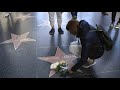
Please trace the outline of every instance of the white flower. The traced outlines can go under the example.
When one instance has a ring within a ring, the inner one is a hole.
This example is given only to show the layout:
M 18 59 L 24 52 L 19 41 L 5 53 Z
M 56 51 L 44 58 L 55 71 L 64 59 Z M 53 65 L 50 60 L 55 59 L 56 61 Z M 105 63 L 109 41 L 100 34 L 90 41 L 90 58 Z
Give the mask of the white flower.
M 58 62 L 51 64 L 50 69 L 56 69 L 59 64 L 59 62 Z
M 67 67 L 60 67 L 64 70 L 67 70 L 69 68 Z

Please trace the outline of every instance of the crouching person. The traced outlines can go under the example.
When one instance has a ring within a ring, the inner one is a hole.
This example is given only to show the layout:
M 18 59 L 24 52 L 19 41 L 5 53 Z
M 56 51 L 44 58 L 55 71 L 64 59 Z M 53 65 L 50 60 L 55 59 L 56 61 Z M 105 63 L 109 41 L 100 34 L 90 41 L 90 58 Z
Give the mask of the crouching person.
M 83 67 L 87 67 L 87 68 L 93 64 L 94 64 L 95 59 L 96 59 L 100 58 L 103 54 L 104 52 L 104 48 L 101 41 L 100 40 L 96 32 L 91 32 L 91 30 L 95 30 L 95 28 L 89 24 L 89 23 L 84 20 L 81 20 L 80 22 L 74 19 L 73 19 L 69 21 L 66 27 L 67 30 L 73 35 L 78 36 L 76 37 L 80 38 L 81 43 L 82 47 L 81 53 L 81 57 L 77 59 L 79 60 L 77 62 L 71 69 L 72 72 L 77 71 L 77 70 L 82 68 Z M 89 58 L 94 61 L 90 62 L 89 62 L 88 58 Z

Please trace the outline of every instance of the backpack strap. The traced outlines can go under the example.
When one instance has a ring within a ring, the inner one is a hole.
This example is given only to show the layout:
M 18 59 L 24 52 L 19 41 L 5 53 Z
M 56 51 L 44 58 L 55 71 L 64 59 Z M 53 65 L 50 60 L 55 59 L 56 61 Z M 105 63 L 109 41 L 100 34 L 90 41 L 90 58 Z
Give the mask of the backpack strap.
M 88 32 L 97 32 L 98 31 L 102 32 L 104 30 L 91 30 Z
M 90 30 L 89 32 L 96 32 L 97 35 L 101 43 L 104 45 L 103 39 L 102 38 L 102 34 L 103 30 L 100 29 L 100 31 L 98 28 L 94 30 Z

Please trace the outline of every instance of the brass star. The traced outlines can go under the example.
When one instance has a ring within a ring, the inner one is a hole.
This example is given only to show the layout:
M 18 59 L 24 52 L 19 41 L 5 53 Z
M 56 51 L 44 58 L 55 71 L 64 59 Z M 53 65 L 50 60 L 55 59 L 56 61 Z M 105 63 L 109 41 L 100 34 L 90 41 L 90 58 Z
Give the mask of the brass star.
M 22 19 L 20 20 L 24 21 L 28 18 L 31 18 L 35 16 L 31 16 L 31 14 L 24 15 L 20 14 L 18 15 L 20 16 L 14 18 L 18 19 Z
M 22 42 L 35 41 L 36 41 L 36 40 L 29 38 L 27 38 L 27 37 L 29 33 L 28 31 L 27 33 L 25 33 L 21 35 L 11 34 L 11 36 L 12 38 L 1 43 L 0 44 L 11 43 L 13 43 L 15 50 L 19 47 Z
M 58 61 L 60 61 L 64 60 L 68 65 L 68 69 L 70 70 L 74 64 L 73 62 L 77 57 L 75 55 L 71 54 L 66 55 L 58 46 L 55 56 L 39 57 L 37 58 L 40 59 L 44 61 L 50 62 L 52 64 Z M 53 76 L 56 72 L 53 70 L 51 70 L 49 74 L 49 77 Z

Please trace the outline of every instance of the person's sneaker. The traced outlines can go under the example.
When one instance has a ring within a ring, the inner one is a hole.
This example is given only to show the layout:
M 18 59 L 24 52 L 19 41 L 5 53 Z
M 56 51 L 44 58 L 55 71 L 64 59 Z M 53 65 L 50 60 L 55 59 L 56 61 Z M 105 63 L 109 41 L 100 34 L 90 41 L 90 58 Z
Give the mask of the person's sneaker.
M 114 27 L 114 23 L 111 23 L 110 26 L 111 27 L 113 28 Z
M 120 27 L 120 23 L 117 23 L 116 27 L 115 25 L 115 29 L 119 29 Z
M 64 32 L 60 27 L 58 30 L 59 34 L 64 34 Z
M 50 35 L 54 35 L 55 31 L 55 29 L 53 27 L 49 32 Z
M 7 13 L 6 12 L 5 17 L 8 17 L 9 15 L 9 13 Z
M 82 67 L 87 68 L 88 68 L 96 64 L 95 60 L 89 59 L 88 59 L 87 63 L 82 66 Z

